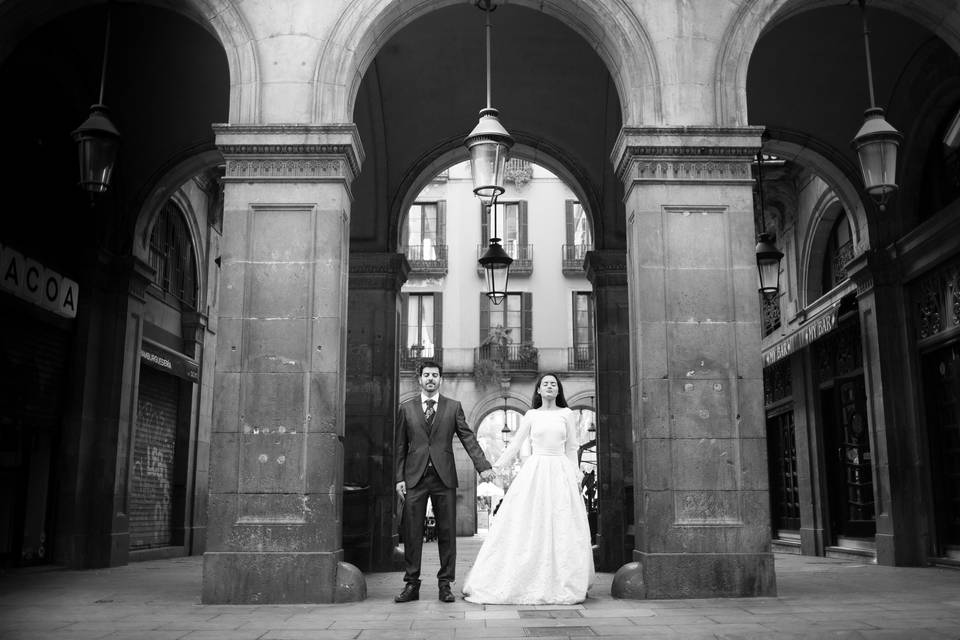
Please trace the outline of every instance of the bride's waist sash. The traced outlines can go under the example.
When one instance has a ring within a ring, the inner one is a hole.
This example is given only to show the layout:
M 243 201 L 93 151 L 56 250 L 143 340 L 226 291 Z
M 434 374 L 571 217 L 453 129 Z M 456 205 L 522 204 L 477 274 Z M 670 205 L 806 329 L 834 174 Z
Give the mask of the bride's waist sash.
M 565 451 L 562 445 L 561 447 L 557 448 L 533 447 L 532 451 L 532 455 L 555 456 L 561 456 L 565 455 Z

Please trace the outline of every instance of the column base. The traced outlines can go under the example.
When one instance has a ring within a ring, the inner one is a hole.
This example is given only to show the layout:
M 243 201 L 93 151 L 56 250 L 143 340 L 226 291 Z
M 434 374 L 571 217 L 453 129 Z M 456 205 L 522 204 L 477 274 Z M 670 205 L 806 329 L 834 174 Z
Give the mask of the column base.
M 634 551 L 634 561 L 623 565 L 614 576 L 611 591 L 613 597 L 623 599 L 666 599 L 776 596 L 776 585 L 773 553 L 739 554 L 673 554 L 663 553 L 653 554 Z
M 360 601 L 366 599 L 366 583 L 363 574 L 353 565 L 338 560 L 340 553 L 264 553 L 242 552 L 206 552 L 204 556 L 202 600 L 203 604 L 281 604 L 334 603 Z

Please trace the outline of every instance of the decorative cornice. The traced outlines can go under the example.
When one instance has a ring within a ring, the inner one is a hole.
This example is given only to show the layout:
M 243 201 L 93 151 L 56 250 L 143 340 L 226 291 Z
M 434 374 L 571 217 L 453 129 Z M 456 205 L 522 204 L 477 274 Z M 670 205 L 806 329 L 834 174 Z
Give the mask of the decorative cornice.
M 594 287 L 627 286 L 626 250 L 594 250 L 587 252 L 584 260 L 587 278 Z
M 351 253 L 349 264 L 349 286 L 353 289 L 373 289 L 398 291 L 407 280 L 411 267 L 405 255 L 398 253 Z
M 218 147 L 226 160 L 225 181 L 285 181 L 292 182 L 344 180 L 350 183 L 358 175 L 364 156 L 355 125 L 282 125 L 214 125 Z
M 760 146 L 762 127 L 727 128 L 723 127 L 651 127 L 647 128 L 624 128 L 620 133 L 612 155 L 618 176 L 628 188 L 633 182 L 662 183 L 751 183 L 753 179 L 750 166 Z

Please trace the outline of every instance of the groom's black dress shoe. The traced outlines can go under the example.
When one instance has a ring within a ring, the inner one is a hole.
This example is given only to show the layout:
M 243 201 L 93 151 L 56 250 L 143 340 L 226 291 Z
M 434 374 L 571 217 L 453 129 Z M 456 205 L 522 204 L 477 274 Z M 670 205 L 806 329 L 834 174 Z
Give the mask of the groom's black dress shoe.
M 448 603 L 455 602 L 456 599 L 452 592 L 450 585 L 441 585 L 439 588 L 439 600 Z
M 419 585 L 415 585 L 408 583 L 398 595 L 394 599 L 396 603 L 401 603 L 419 600 Z

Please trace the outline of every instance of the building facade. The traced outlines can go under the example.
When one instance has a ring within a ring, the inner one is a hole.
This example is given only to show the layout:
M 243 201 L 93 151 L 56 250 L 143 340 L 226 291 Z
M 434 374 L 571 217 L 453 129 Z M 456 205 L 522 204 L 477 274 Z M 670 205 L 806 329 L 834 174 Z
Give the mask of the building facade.
M 203 552 L 205 602 L 328 602 L 363 598 L 364 571 L 390 568 L 395 541 L 392 465 L 395 406 L 411 389 L 405 367 L 438 341 L 454 394 L 475 398 L 474 421 L 502 407 L 502 388 L 474 395 L 484 328 L 497 327 L 499 310 L 482 311 L 475 252 L 482 239 L 478 205 L 463 207 L 466 233 L 454 239 L 448 206 L 444 243 L 423 241 L 441 197 L 418 199 L 438 173 L 467 159 L 462 143 L 483 104 L 483 14 L 470 4 L 448 0 L 103 2 L 2 0 L 0 4 L 0 83 L 16 98 L 0 106 L 11 126 L 1 166 L 11 187 L 0 205 L 3 396 L 0 407 L 4 563 L 58 562 L 73 567 L 112 566 L 140 557 Z M 777 591 L 771 549 L 867 555 L 886 565 L 920 565 L 956 559 L 958 519 L 956 365 L 960 7 L 952 0 L 868 0 L 873 78 L 868 86 L 858 4 L 785 0 L 673 3 L 603 0 L 551 3 L 517 0 L 493 13 L 492 100 L 516 142 L 511 157 L 543 166 L 567 185 L 593 236 L 574 289 L 561 264 L 557 292 L 534 271 L 517 277 L 509 354 L 498 363 L 539 371 L 577 359 L 573 291 L 592 292 L 593 378 L 572 376 L 572 388 L 596 410 L 599 565 L 617 573 L 617 595 L 642 598 L 771 595 Z M 897 193 L 882 209 L 866 194 L 850 141 L 875 102 L 902 134 Z M 98 101 L 107 105 L 122 141 L 109 192 L 90 196 L 77 188 L 77 150 L 70 136 Z M 768 300 L 757 295 L 754 243 L 759 230 L 772 231 L 785 254 L 779 295 Z M 497 219 L 515 231 L 518 263 L 525 245 L 559 247 L 567 243 L 565 211 L 524 243 L 519 197 Z M 455 240 L 467 249 L 446 255 L 447 275 L 421 271 Z M 522 410 L 527 393 L 511 374 L 507 408 Z M 770 161 L 759 198 L 757 152 Z M 555 325 L 536 319 L 547 308 L 558 309 Z

